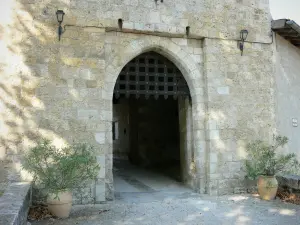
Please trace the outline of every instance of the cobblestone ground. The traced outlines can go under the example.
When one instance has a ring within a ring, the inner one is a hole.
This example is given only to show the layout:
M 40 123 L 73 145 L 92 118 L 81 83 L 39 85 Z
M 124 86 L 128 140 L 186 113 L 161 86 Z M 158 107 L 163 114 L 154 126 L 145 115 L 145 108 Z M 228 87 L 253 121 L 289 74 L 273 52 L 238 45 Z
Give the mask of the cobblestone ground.
M 115 185 L 116 201 L 107 204 L 88 206 L 74 206 L 70 218 L 62 220 L 54 219 L 31 223 L 34 225 L 118 225 L 154 225 L 158 224 L 165 225 L 217 225 L 222 224 L 227 225 L 231 225 L 235 224 L 240 225 L 257 224 L 266 225 L 300 225 L 300 206 L 284 203 L 278 200 L 268 202 L 260 200 L 258 197 L 250 195 L 240 195 L 216 197 L 212 197 L 204 195 L 199 195 L 184 187 L 180 184 L 164 176 L 141 170 L 136 170 L 132 167 L 125 170 L 115 170 Z

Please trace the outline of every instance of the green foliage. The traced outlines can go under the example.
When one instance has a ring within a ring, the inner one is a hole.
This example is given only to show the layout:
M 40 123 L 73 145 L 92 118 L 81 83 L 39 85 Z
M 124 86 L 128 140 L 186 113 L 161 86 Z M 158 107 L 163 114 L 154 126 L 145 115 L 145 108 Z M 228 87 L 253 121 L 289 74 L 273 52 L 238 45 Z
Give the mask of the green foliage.
M 274 139 L 274 145 L 268 145 L 261 141 L 256 141 L 248 144 L 247 147 L 248 158 L 245 162 L 246 173 L 247 173 L 246 177 L 250 179 L 255 179 L 261 175 L 269 176 L 273 176 L 280 173 L 289 173 L 299 168 L 299 163 L 296 158 L 296 155 L 292 153 L 284 155 L 282 154 L 277 154 L 276 151 L 280 147 L 282 147 L 288 143 L 288 138 L 281 136 L 276 136 Z
M 84 181 L 95 179 L 99 171 L 100 167 L 93 153 L 93 148 L 85 144 L 74 144 L 65 148 L 57 148 L 51 144 L 50 140 L 43 140 L 25 154 L 22 167 L 35 177 L 35 181 L 42 185 L 48 192 L 56 194 L 60 191 L 81 187 Z

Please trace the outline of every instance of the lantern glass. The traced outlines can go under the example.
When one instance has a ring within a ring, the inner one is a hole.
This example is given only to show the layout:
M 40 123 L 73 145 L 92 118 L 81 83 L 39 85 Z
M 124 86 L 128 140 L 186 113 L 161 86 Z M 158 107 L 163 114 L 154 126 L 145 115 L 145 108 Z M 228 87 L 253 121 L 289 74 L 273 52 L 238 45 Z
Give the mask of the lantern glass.
M 63 10 L 57 10 L 56 14 L 57 16 L 57 20 L 60 24 L 61 23 L 63 22 L 63 18 L 65 14 Z
M 246 40 L 248 35 L 248 31 L 246 30 L 242 30 L 240 34 L 241 36 L 241 40 Z

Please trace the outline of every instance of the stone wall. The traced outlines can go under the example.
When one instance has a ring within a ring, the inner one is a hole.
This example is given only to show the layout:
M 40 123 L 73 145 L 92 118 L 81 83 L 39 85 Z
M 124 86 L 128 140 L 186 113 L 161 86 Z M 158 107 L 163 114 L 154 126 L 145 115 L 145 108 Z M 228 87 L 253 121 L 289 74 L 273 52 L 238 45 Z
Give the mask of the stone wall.
M 124 28 L 146 31 L 157 31 L 161 32 L 181 34 L 185 33 L 186 27 L 190 26 L 192 35 L 229 39 L 235 39 L 239 37 L 239 33 L 241 29 L 246 28 L 250 31 L 250 39 L 258 41 L 269 41 L 270 23 L 269 6 L 268 1 L 262 0 L 245 1 L 239 0 L 234 2 L 231 0 L 190 0 L 184 1 L 178 0 L 159 2 L 161 1 L 150 0 L 146 1 L 142 0 L 126 0 L 122 1 L 90 0 L 86 1 L 78 0 L 49 0 L 45 1 L 29 0 L 21 0 L 22 4 L 32 11 L 35 20 L 51 23 L 55 23 L 54 14 L 57 8 L 63 9 L 66 13 L 65 20 L 66 24 L 81 26 L 85 26 L 116 27 L 118 19 L 123 19 L 124 23 Z
M 124 98 L 117 100 L 117 103 L 113 105 L 113 121 L 115 124 L 115 140 L 113 140 L 113 153 L 115 158 L 119 157 L 127 159 L 129 151 L 130 146 L 129 145 L 130 126 L 129 123 L 129 103 L 128 99 L 122 99 Z
M 205 166 L 203 166 L 205 162 L 205 154 L 203 151 L 202 153 L 198 152 L 198 155 L 195 155 L 194 147 L 193 130 L 192 106 L 192 102 L 188 98 L 182 99 L 178 99 L 179 117 L 179 126 L 180 132 L 179 130 L 180 142 L 180 153 L 181 175 L 182 179 L 185 184 L 194 189 L 197 189 L 204 194 L 205 190 L 205 184 L 199 184 L 199 179 L 198 175 L 204 180 L 206 171 L 205 170 Z M 196 171 L 196 164 L 201 165 L 202 164 L 202 169 L 197 175 Z
M 241 180 L 244 174 L 242 170 L 243 163 L 240 161 L 246 157 L 245 146 L 248 142 L 254 139 L 270 140 L 274 131 L 275 126 L 274 122 L 273 79 L 274 68 L 273 67 L 273 52 L 272 47 L 268 44 L 246 44 L 245 49 L 244 56 L 241 57 L 236 46 L 236 42 L 230 41 L 206 39 L 204 46 L 204 63 L 207 82 L 207 108 L 208 112 L 207 131 L 207 139 L 209 143 L 208 149 L 210 182 L 209 191 L 212 194 L 223 194 L 240 190 L 243 186 Z
M 297 153 L 298 159 L 300 159 L 300 142 L 299 138 L 300 120 L 300 91 L 299 87 L 300 83 L 300 77 L 299 75 L 300 67 L 299 63 L 300 59 L 300 50 L 296 47 L 278 35 L 276 35 L 276 71 L 275 75 L 276 81 L 276 123 L 279 135 L 286 135 L 289 139 L 289 142 L 286 147 L 285 152 Z M 293 126 L 293 119 L 296 119 L 298 121 L 298 125 Z
M 115 82 L 122 68 L 129 60 L 146 51 L 156 51 L 171 60 L 181 71 L 189 86 L 192 99 L 192 128 L 193 138 L 191 142 L 195 165 L 196 190 L 213 194 L 230 193 L 240 186 L 239 180 L 243 177 L 240 160 L 244 155 L 244 144 L 250 139 L 256 136 L 268 139 L 273 131 L 274 126 L 272 82 L 273 64 L 272 60 L 273 52 L 270 43 L 270 18 L 267 0 L 245 1 L 217 0 L 181 1 L 177 0 L 160 2 L 140 0 L 121 1 L 87 0 L 24 0 L 16 1 L 4 0 L 1 10 L 0 45 L 0 77 L 1 109 L 0 116 L 1 144 L 0 157 L 14 161 L 16 171 L 20 170 L 20 155 L 40 138 L 44 137 L 52 139 L 56 145 L 62 146 L 74 141 L 87 142 L 96 146 L 98 160 L 101 166 L 97 180 L 80 194 L 76 195 L 75 201 L 82 204 L 106 201 L 113 199 L 112 155 L 113 151 L 112 130 L 112 96 Z M 239 31 L 245 28 L 249 30 L 249 37 L 244 56 L 240 56 L 236 41 L 239 37 Z M 55 13 L 57 9 L 63 9 L 66 13 L 64 22 L 65 30 L 60 43 L 57 37 L 57 23 Z M 117 22 L 121 17 L 124 21 L 123 32 L 117 31 Z M 190 26 L 190 40 L 185 35 L 186 26 Z

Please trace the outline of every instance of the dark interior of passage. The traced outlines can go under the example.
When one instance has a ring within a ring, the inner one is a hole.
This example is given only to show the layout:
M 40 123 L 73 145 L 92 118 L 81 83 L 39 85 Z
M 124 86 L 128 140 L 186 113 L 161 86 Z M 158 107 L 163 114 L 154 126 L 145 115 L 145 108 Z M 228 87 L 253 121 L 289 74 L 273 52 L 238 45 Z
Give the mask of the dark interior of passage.
M 120 158 L 128 160 L 132 164 L 171 176 L 176 180 L 180 180 L 180 142 L 179 127 L 178 98 L 184 98 L 189 97 L 189 91 L 186 82 L 181 73 L 175 65 L 166 58 L 155 52 L 148 52 L 137 57 L 130 61 L 123 69 L 119 76 L 115 86 L 113 102 L 114 104 L 113 121 L 113 136 L 114 158 Z

